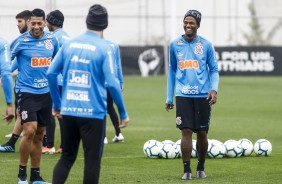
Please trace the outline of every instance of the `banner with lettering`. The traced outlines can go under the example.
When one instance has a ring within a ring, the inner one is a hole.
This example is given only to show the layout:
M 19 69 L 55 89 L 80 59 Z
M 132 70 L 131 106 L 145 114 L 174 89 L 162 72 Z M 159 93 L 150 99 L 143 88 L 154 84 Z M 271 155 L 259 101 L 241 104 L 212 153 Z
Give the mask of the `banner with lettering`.
M 282 47 L 215 47 L 218 64 L 219 70 L 221 75 L 257 75 L 261 76 L 268 75 L 282 75 Z
M 243 76 L 247 75 L 252 76 L 267 76 L 282 75 L 282 47 L 215 47 L 216 54 L 220 75 L 239 75 Z M 140 75 L 144 77 L 152 75 L 161 75 L 165 73 L 165 68 L 163 46 L 120 46 L 121 55 L 121 59 L 123 72 L 124 75 Z

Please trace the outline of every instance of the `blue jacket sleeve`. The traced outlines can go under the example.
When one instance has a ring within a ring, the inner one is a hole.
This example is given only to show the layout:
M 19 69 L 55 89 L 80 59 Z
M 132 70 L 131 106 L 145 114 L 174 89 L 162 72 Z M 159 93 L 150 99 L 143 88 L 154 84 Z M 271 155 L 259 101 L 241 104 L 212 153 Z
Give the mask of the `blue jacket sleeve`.
M 104 75 L 107 82 L 107 86 L 114 101 L 117 106 L 120 116 L 121 119 L 124 119 L 128 117 L 124 102 L 120 87 L 118 81 L 116 80 L 113 56 L 113 53 L 111 52 L 107 52 L 107 53 L 105 56 L 105 62 L 103 62 L 103 67 L 102 65 Z
M 215 90 L 216 92 L 218 91 L 219 79 L 218 65 L 216 60 L 214 47 L 211 45 L 210 45 L 208 53 L 208 60 L 207 64 L 208 63 L 209 70 L 210 74 L 209 72 L 211 83 L 211 90 Z
M 18 67 L 18 63 L 16 58 L 15 58 L 12 64 L 11 68 L 11 72 L 14 72 Z
M 169 65 L 168 69 L 167 86 L 167 96 L 166 103 L 169 104 L 173 104 L 173 99 L 175 87 L 176 72 L 177 68 L 177 60 L 175 56 L 174 48 L 173 43 L 170 44 L 169 53 Z
M 18 37 L 14 42 L 13 40 L 13 44 L 10 46 L 11 52 L 11 61 L 13 61 L 17 55 L 19 51 L 19 47 L 18 47 L 20 43 L 20 39 Z
M 4 92 L 6 101 L 8 103 L 12 103 L 13 88 L 12 75 L 10 64 L 10 48 L 8 44 L 5 44 L 1 49 L 0 54 L 0 58 L 2 82 Z
M 57 53 L 58 52 L 60 48 L 60 44 L 57 38 L 55 36 L 54 38 L 54 42 L 56 43 L 53 44 L 54 46 L 53 59 Z
M 116 45 L 116 49 L 115 53 L 116 63 L 117 69 L 116 67 L 117 71 L 117 76 L 119 80 L 121 89 L 123 85 L 124 84 L 122 70 L 121 61 L 120 54 L 120 50 L 118 45 Z
M 52 61 L 51 65 L 48 70 L 47 72 L 47 76 L 50 92 L 52 98 L 53 104 L 53 109 L 58 110 L 62 109 L 61 108 L 61 97 L 58 82 L 57 77 L 62 71 L 63 67 L 63 63 L 62 48 L 56 55 L 54 59 Z

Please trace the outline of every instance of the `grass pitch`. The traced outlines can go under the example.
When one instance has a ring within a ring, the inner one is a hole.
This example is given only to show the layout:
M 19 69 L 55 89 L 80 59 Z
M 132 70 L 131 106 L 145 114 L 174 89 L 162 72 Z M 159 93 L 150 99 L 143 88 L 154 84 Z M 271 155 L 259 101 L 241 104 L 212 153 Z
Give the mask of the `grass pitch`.
M 253 154 L 249 157 L 214 159 L 207 159 L 206 164 L 206 173 L 208 177 L 202 180 L 195 179 L 186 183 L 247 183 L 281 183 L 282 179 L 282 145 L 281 141 L 282 119 L 282 77 L 221 77 L 217 104 L 213 106 L 211 124 L 209 135 L 209 139 L 217 139 L 223 142 L 229 139 L 233 139 L 238 140 L 242 138 L 250 139 L 254 144 L 257 139 L 266 138 L 272 143 L 273 149 L 272 154 L 268 157 L 258 157 Z M 174 184 L 187 182 L 180 179 L 183 173 L 182 163 L 181 159 L 152 159 L 146 158 L 142 150 L 144 143 L 150 139 L 155 139 L 161 141 L 168 139 L 176 141 L 180 138 L 180 131 L 175 128 L 175 109 L 168 113 L 165 111 L 164 106 L 166 95 L 166 76 L 144 78 L 137 77 L 125 77 L 125 85 L 124 96 L 128 112 L 131 120 L 129 126 L 121 131 L 125 138 L 125 143 L 112 143 L 111 140 L 114 136 L 114 129 L 109 119 L 107 122 L 107 136 L 109 140 L 109 144 L 105 145 L 104 149 L 100 179 L 100 184 L 131 184 L 135 183 L 152 184 L 161 183 Z M 9 184 L 13 184 L 17 182 L 17 178 L 19 161 L 19 140 L 16 146 L 16 153 L 0 153 L 0 169 L 1 183 Z M 83 166 L 84 162 L 82 148 L 80 150 L 77 160 L 72 169 L 68 178 L 67 184 L 81 184 L 83 176 Z M 53 169 L 60 155 L 42 155 L 41 170 L 42 175 L 45 180 L 51 182 Z M 8 126 L 3 120 L 0 124 L 0 144 L 4 144 L 8 139 L 3 136 L 12 131 L 14 123 Z M 59 125 L 56 128 L 55 146 L 58 147 L 60 143 L 59 130 Z M 194 178 L 197 160 L 192 158 L 191 163 Z M 0 104 L 4 104 L 3 92 L 1 88 L 0 97 Z M 0 112 L 4 112 L 4 105 L 1 105 Z

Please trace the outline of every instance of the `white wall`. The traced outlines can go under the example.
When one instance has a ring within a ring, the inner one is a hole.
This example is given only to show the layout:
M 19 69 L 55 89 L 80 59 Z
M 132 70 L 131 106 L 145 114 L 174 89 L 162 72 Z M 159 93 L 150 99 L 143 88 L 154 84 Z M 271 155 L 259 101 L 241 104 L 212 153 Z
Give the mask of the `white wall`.
M 243 32 L 249 32 L 250 13 L 247 6 L 252 0 L 170 0 L 72 0 L 8 0 L 6 1 L 0 1 L 0 36 L 11 41 L 19 35 L 18 30 L 16 26 L 15 15 L 22 10 L 27 9 L 41 8 L 45 10 L 47 14 L 50 10 L 59 9 L 65 14 L 65 18 L 64 29 L 73 37 L 85 31 L 86 30 L 85 19 L 89 8 L 94 2 L 99 3 L 107 7 L 109 14 L 109 26 L 105 32 L 105 37 L 122 45 L 131 45 L 162 44 L 165 39 L 168 42 L 183 33 L 182 23 L 183 17 L 187 10 L 192 9 L 198 9 L 202 14 L 202 19 L 201 26 L 197 33 L 213 42 L 215 46 L 232 46 L 240 44 L 243 45 L 247 43 L 243 37 Z M 266 4 L 264 0 L 256 0 L 255 3 L 259 14 L 261 22 L 265 31 L 268 31 L 278 21 L 282 14 L 282 1 L 276 0 L 268 0 Z M 273 45 L 281 45 L 282 41 L 281 34 L 277 34 L 273 40 Z M 165 17 L 165 23 L 163 20 L 163 14 Z

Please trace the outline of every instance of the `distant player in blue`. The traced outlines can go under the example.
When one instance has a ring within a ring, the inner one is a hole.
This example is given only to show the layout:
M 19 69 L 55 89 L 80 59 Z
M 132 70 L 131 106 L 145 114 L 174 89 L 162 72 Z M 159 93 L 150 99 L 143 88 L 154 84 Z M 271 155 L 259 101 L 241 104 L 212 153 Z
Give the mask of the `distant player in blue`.
M 4 137 L 10 138 L 6 143 L 1 145 L 0 148 L 0 152 L 6 152 L 14 153 L 15 151 L 15 145 L 22 132 L 23 128 L 22 129 L 21 121 L 20 117 L 17 112 L 17 99 L 16 97 L 15 99 L 16 120 L 12 133 L 10 134 L 8 134 Z M 16 15 L 15 17 L 17 22 L 17 26 L 19 31 L 21 34 L 27 31 L 28 29 L 28 20 L 30 19 L 31 15 L 31 11 L 27 10 L 24 10 Z M 13 64 L 12 73 L 16 68 L 17 70 L 17 64 L 16 59 L 14 59 Z M 13 46 L 16 41 L 16 40 L 9 46 L 12 47 L 14 47 Z M 16 94 L 15 93 L 15 98 L 16 96 Z
M 127 126 L 127 124 L 119 125 L 119 118 L 115 110 L 114 106 L 113 99 L 108 89 L 107 90 L 107 111 L 109 115 L 113 125 L 115 129 L 115 136 L 112 140 L 112 142 L 122 142 L 124 141 L 124 137 L 121 132 L 121 129 L 119 128 L 123 128 Z M 122 71 L 120 55 L 120 52 L 118 44 L 117 44 L 106 39 L 105 39 L 112 49 L 114 55 L 114 59 L 115 75 L 116 77 L 119 81 L 120 85 L 120 89 L 123 90 L 124 88 L 124 84 Z M 107 144 L 108 142 L 106 135 L 105 134 L 105 138 L 104 143 Z
M 198 153 L 198 163 L 196 173 L 196 178 L 205 178 L 206 176 L 204 169 L 205 159 L 207 153 L 208 143 L 207 134 L 209 129 L 211 110 L 211 105 L 215 104 L 217 100 L 217 95 L 219 80 L 218 66 L 215 57 L 215 53 L 213 45 L 207 40 L 197 34 L 197 30 L 200 26 L 201 18 L 201 13 L 196 10 L 190 10 L 184 15 L 183 26 L 185 34 L 173 41 L 170 45 L 169 51 L 170 55 L 168 76 L 167 83 L 167 89 L 166 110 L 168 111 L 174 107 L 173 103 L 174 89 L 176 94 L 176 127 L 180 129 L 182 134 L 181 143 L 182 158 L 184 167 L 184 174 L 182 178 L 184 180 L 192 180 L 192 174 L 190 166 L 190 160 L 192 148 L 192 136 L 193 132 L 197 133 L 197 141 L 196 145 Z
M 68 34 L 63 30 L 64 17 L 63 13 L 59 10 L 54 10 L 49 13 L 46 18 L 46 24 L 48 28 L 58 40 L 60 45 L 60 47 L 70 40 L 70 38 Z M 55 129 L 56 125 L 54 116 L 52 116 L 52 120 L 46 127 L 46 135 L 44 136 L 44 140 L 46 140 L 46 146 L 42 149 L 42 153 L 46 154 L 61 153 L 62 151 L 61 144 L 60 146 L 57 150 L 56 152 L 54 144 L 55 134 Z M 58 75 L 58 84 L 61 92 L 62 84 L 62 74 Z M 59 123 L 60 125 L 61 123 L 61 119 L 58 119 Z
M 97 4 L 90 7 L 86 20 L 87 30 L 85 33 L 73 39 L 64 45 L 62 47 L 54 59 L 54 61 L 48 71 L 47 75 L 53 102 L 53 114 L 57 117 L 62 118 L 61 130 L 63 138 L 62 143 L 63 152 L 60 159 L 56 165 L 53 172 L 53 179 L 52 183 L 65 183 L 71 168 L 76 159 L 79 147 L 80 140 L 82 140 L 84 152 L 84 171 L 83 184 L 98 184 L 99 180 L 101 160 L 103 150 L 105 131 L 105 119 L 107 112 L 107 93 L 105 83 L 107 80 L 107 86 L 118 108 L 121 120 L 121 124 L 126 124 L 129 120 L 121 92 L 120 84 L 115 75 L 114 58 L 111 48 L 103 38 L 103 31 L 108 25 L 108 16 L 106 8 Z M 63 79 L 62 94 L 61 96 L 57 82 L 57 75 L 62 73 Z
M 14 113 L 12 105 L 13 88 L 12 75 L 10 67 L 10 46 L 7 41 L 0 37 L 0 68 L 1 80 L 5 97 L 6 104 L 7 104 L 6 108 L 6 112 L 3 115 L 3 119 L 7 121 L 8 123 L 12 121 L 14 117 Z
M 23 184 L 28 184 L 26 168 L 29 157 L 31 161 L 30 183 L 45 183 L 40 174 L 40 168 L 41 152 L 43 133 L 44 133 L 46 124 L 51 121 L 52 111 L 52 102 L 49 90 L 48 82 L 46 76 L 47 71 L 53 58 L 56 54 L 59 48 L 59 44 L 57 40 L 51 33 L 43 31 L 45 24 L 45 12 L 40 9 L 35 9 L 31 12 L 32 14 L 29 23 L 30 31 L 26 32 L 19 37 L 12 48 L 11 56 L 12 60 L 17 57 L 18 73 L 15 88 L 17 94 L 18 104 L 18 110 L 21 117 L 21 124 L 23 125 L 24 133 L 20 146 L 20 162 L 18 178 L 18 183 Z

